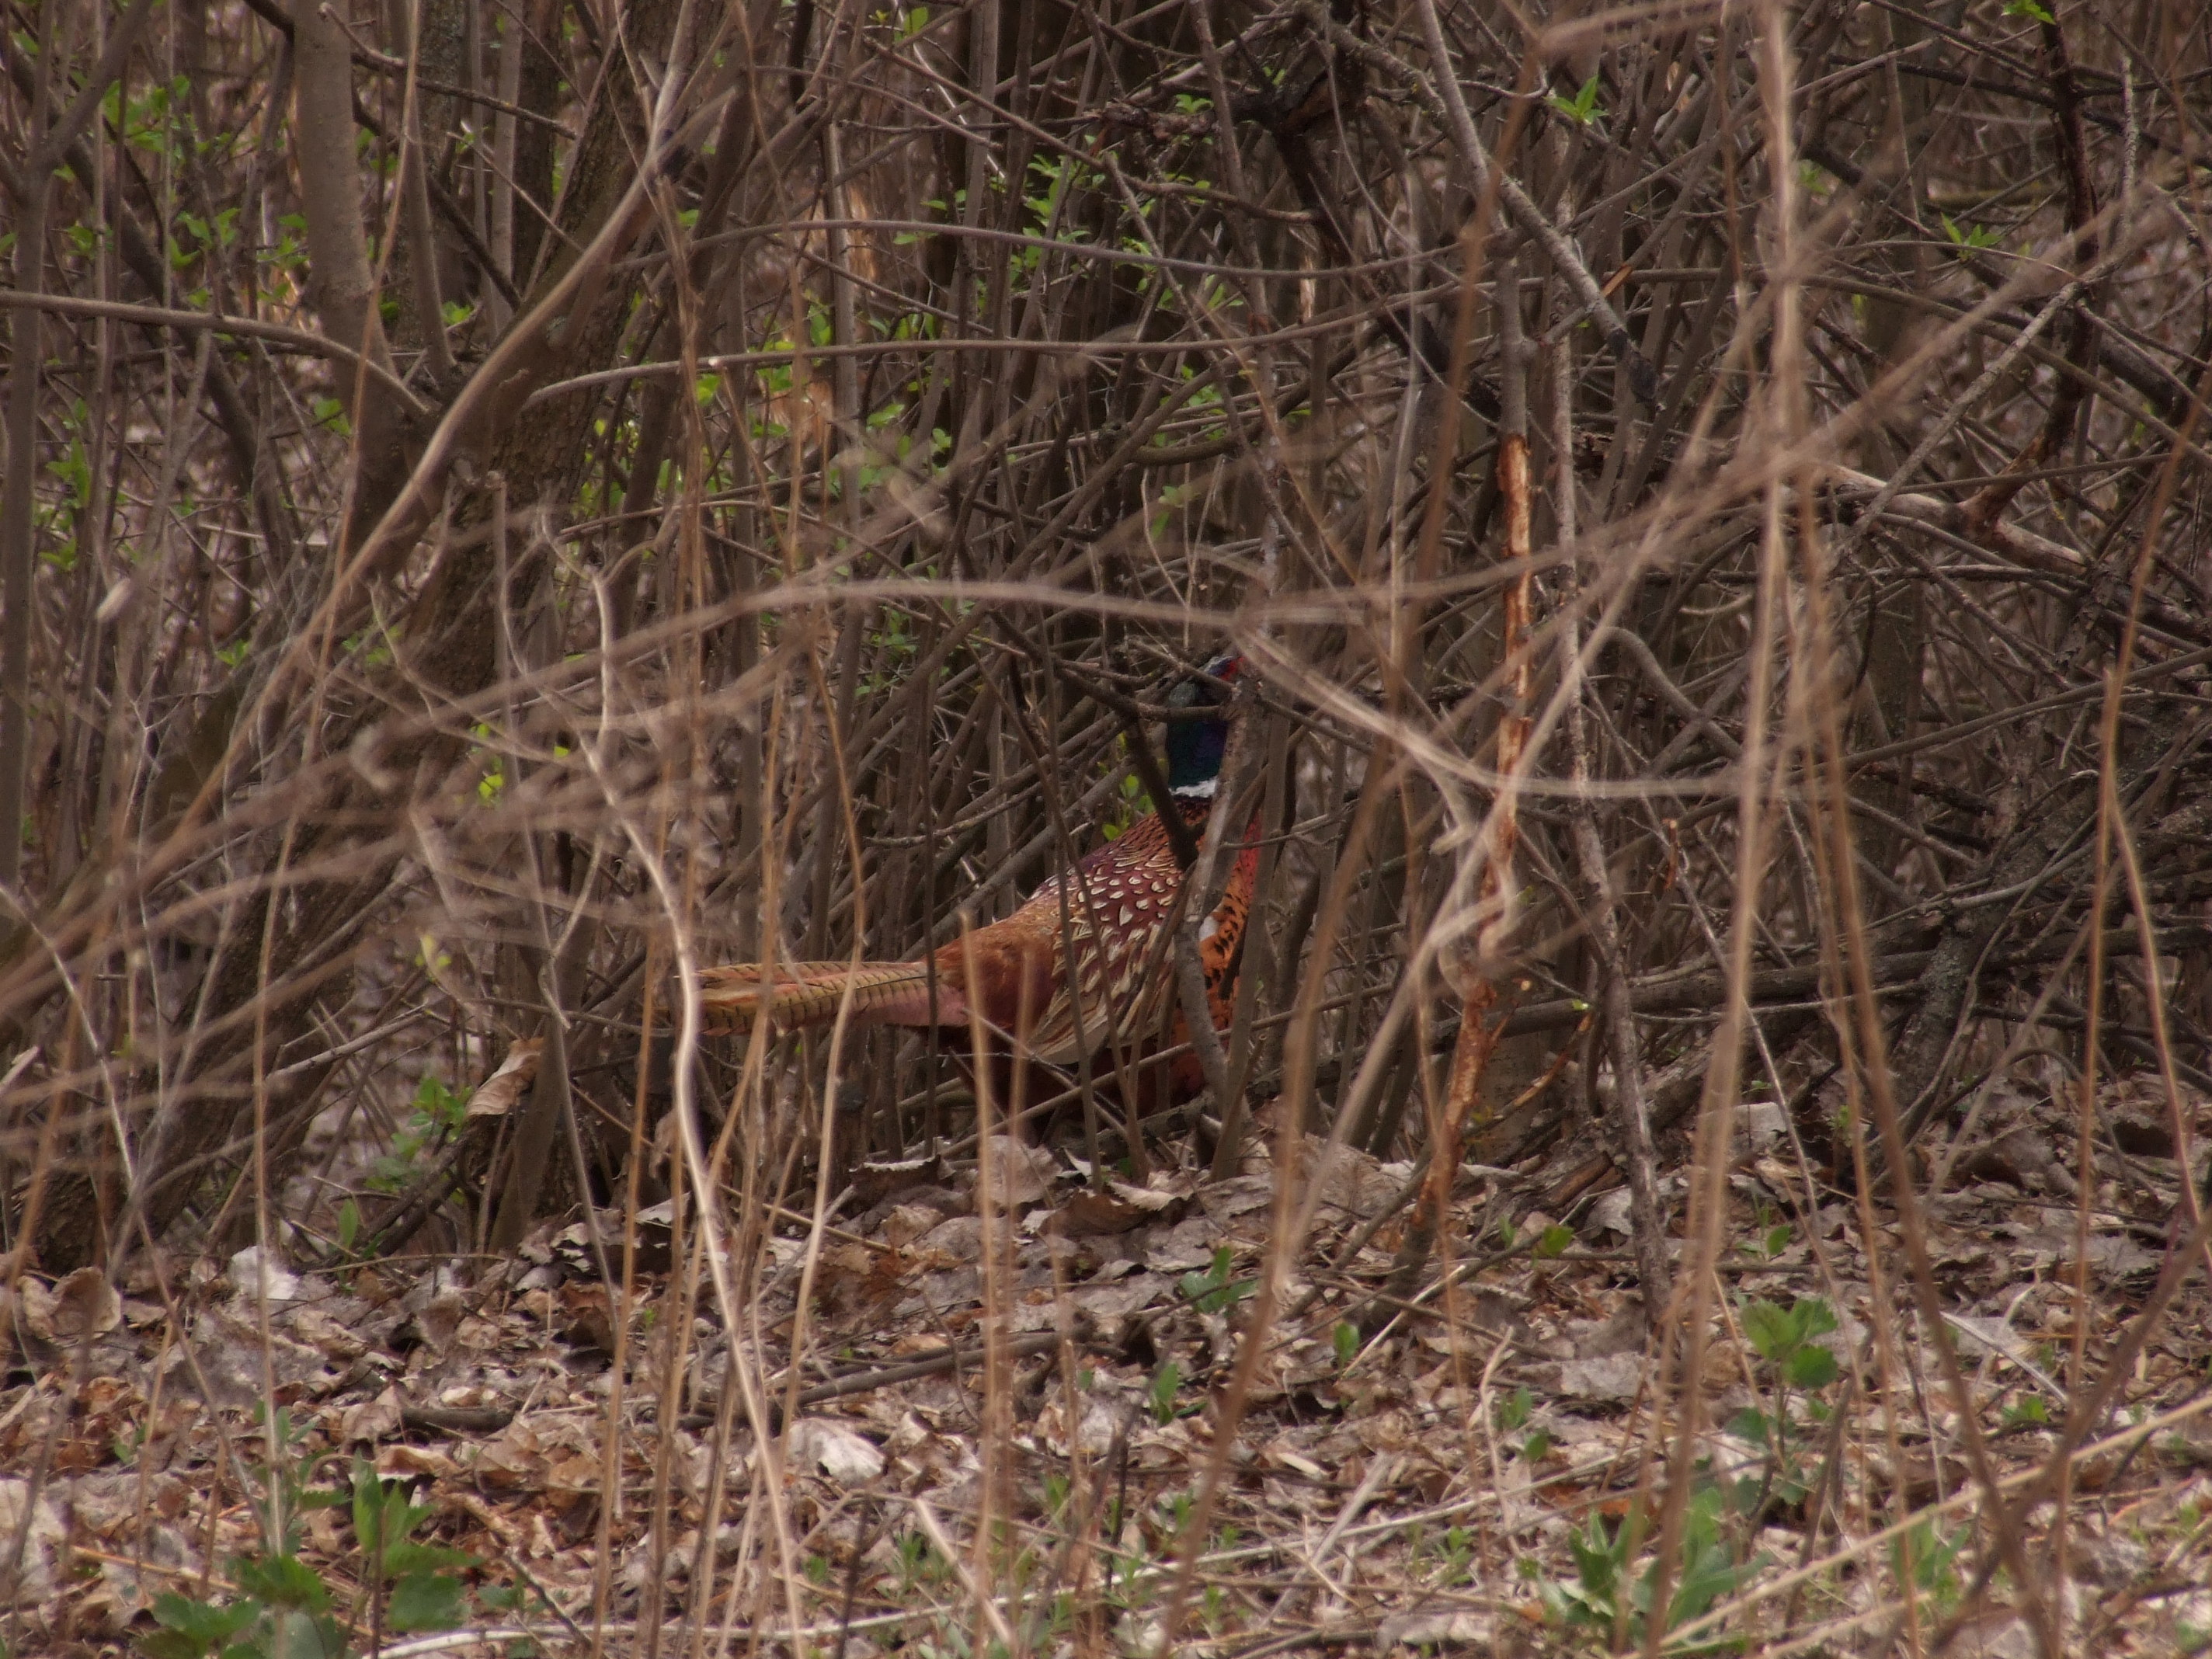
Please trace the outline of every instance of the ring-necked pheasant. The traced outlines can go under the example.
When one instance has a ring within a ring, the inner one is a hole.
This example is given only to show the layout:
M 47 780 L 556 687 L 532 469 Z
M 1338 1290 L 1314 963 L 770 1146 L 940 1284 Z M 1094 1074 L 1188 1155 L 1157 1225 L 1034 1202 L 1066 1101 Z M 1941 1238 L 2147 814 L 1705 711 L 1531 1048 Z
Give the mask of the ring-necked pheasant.
M 702 1004 L 709 1030 L 744 1031 L 763 1016 L 780 1030 L 831 1023 L 849 1002 L 851 1023 L 939 1030 L 964 1063 L 973 1053 L 972 1020 L 983 1022 L 998 1098 L 1012 1110 L 1027 1103 L 1007 1098 L 1018 1075 L 1030 1100 L 1060 1092 L 1062 1085 L 1038 1069 L 1072 1076 L 1087 1051 L 1097 1085 L 1115 1095 L 1115 1052 L 1137 1066 L 1139 1114 L 1193 1097 L 1204 1085 L 1194 1054 L 1146 1065 L 1161 1048 L 1186 1045 L 1189 1033 L 1173 989 L 1172 935 L 1182 921 L 1186 876 L 1165 822 L 1156 811 L 1078 864 L 1063 899 L 1063 878 L 1048 878 L 1016 912 L 917 961 L 786 963 L 765 985 L 760 964 L 735 964 L 702 971 Z M 1170 707 L 1223 708 L 1214 718 L 1173 720 L 1167 729 L 1169 803 L 1201 845 L 1229 737 L 1228 687 L 1244 666 L 1241 657 L 1223 657 L 1170 694 Z M 1215 1030 L 1228 1027 L 1258 856 L 1256 817 L 1239 847 L 1218 904 L 1200 927 L 1200 953 Z M 1017 1051 L 1030 1063 L 1012 1066 Z

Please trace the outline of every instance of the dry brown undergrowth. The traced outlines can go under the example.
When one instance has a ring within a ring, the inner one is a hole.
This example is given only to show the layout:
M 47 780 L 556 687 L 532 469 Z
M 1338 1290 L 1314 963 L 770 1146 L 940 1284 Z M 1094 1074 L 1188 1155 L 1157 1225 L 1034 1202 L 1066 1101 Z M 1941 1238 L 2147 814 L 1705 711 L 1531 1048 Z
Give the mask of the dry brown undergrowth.
M 2205 527 L 2207 31 L 2181 0 L 1658 0 L 1613 9 L 1442 0 L 818 5 L 814 0 L 195 0 L 118 5 L 15 5 L 0 87 L 5 474 L 0 477 L 1 1551 L 15 1652 L 495 1646 L 614 1653 L 1719 1650 L 1874 1654 L 2186 1652 L 2212 1628 L 2205 1570 L 2203 1114 L 2212 1084 L 2212 572 Z M 918 955 L 1134 822 L 1168 685 L 1227 643 L 1254 668 L 1223 790 L 1267 827 L 1235 1023 L 1200 1054 L 1206 1094 L 1139 1139 L 1074 1079 L 1036 1169 L 934 1044 L 883 1031 L 694 1044 L 684 988 L 701 964 Z

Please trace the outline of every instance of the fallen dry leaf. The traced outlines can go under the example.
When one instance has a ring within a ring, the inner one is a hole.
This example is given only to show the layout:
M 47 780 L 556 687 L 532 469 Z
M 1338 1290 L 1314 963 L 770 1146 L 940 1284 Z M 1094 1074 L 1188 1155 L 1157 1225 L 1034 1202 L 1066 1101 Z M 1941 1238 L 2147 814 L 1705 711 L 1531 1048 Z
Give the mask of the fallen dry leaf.
M 544 1045 L 543 1037 L 520 1038 L 513 1043 L 499 1067 L 474 1091 L 468 1102 L 466 1115 L 471 1118 L 503 1115 L 511 1110 L 533 1083 Z

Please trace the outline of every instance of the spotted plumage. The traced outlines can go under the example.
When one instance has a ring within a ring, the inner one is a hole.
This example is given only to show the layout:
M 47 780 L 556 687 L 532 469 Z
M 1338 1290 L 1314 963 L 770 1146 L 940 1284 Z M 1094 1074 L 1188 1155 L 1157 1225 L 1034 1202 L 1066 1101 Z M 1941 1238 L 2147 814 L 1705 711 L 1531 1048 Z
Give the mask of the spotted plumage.
M 1048 878 L 1015 913 L 917 961 L 901 963 L 806 963 L 780 964 L 768 985 L 757 963 L 705 969 L 702 1002 L 712 1029 L 744 1030 L 763 1017 L 781 1030 L 834 1021 L 844 1007 L 853 1023 L 937 1029 L 960 1035 L 948 1046 L 964 1058 L 973 1048 L 972 1026 L 980 1020 L 1000 1087 L 1039 1067 L 1072 1075 L 1088 1054 L 1094 1078 L 1110 1089 L 1121 1060 L 1138 1063 L 1140 1111 L 1193 1097 L 1204 1085 L 1197 1058 L 1187 1053 L 1166 1061 L 1164 1077 L 1145 1059 L 1187 1043 L 1189 1033 L 1173 990 L 1172 941 L 1182 921 L 1186 882 L 1166 823 L 1156 811 L 1085 857 L 1067 876 Z M 1215 1029 L 1227 1027 L 1258 859 L 1255 820 L 1233 856 L 1221 901 L 1200 924 L 1200 957 Z M 1226 712 L 1219 718 L 1176 722 L 1168 731 L 1170 804 L 1202 844 L 1227 739 Z M 1187 707 L 1224 702 L 1221 686 L 1192 680 L 1170 699 Z M 1231 681 L 1243 665 L 1233 657 L 1209 665 L 1212 678 Z M 1059 1091 L 1036 1078 L 1020 1091 L 1030 1097 Z M 1009 1065 L 1018 1053 L 1030 1065 Z

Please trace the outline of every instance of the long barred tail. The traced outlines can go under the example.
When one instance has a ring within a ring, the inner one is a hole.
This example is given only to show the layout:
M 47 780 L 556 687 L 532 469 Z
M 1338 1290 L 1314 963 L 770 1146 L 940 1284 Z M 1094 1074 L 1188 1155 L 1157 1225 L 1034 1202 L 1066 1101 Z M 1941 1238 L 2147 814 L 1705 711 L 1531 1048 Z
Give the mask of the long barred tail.
M 852 1020 L 865 1024 L 918 1026 L 963 1024 L 966 1016 L 964 1001 L 940 976 L 933 1021 L 927 963 L 837 962 L 779 963 L 765 988 L 760 963 L 746 963 L 710 968 L 702 970 L 702 1008 L 708 1030 L 745 1031 L 763 1017 L 781 1030 L 831 1023 L 849 999 Z

